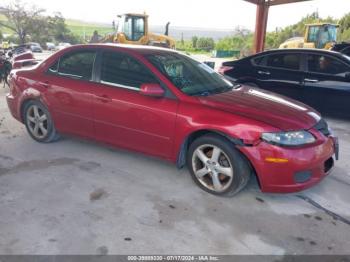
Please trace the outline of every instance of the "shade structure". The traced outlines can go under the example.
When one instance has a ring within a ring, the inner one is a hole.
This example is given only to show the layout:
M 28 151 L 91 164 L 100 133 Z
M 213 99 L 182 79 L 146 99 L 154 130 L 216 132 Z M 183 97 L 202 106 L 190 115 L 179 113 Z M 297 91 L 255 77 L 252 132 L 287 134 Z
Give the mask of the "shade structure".
M 267 23 L 268 19 L 269 7 L 277 5 L 294 3 L 299 2 L 310 1 L 312 0 L 244 0 L 244 1 L 257 5 L 256 16 L 255 34 L 254 37 L 254 50 L 256 53 L 264 51 L 266 33 Z

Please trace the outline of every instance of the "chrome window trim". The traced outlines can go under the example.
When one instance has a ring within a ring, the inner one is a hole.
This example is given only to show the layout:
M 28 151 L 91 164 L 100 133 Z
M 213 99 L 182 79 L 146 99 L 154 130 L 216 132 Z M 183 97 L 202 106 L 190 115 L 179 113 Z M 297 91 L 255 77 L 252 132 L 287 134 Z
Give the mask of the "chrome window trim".
M 140 90 L 140 88 L 129 86 L 115 83 L 101 80 L 100 83 L 109 85 L 117 87 L 119 87 L 131 90 L 138 91 Z

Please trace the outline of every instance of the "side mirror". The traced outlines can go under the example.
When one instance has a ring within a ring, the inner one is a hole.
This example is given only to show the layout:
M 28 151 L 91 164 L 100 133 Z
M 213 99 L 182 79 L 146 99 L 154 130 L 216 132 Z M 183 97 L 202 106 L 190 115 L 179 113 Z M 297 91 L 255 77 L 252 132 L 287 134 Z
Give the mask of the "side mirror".
M 140 90 L 140 94 L 145 95 L 143 96 L 159 97 L 163 97 L 165 93 L 164 89 L 158 84 L 156 83 L 144 83 L 146 84 L 142 84 Z

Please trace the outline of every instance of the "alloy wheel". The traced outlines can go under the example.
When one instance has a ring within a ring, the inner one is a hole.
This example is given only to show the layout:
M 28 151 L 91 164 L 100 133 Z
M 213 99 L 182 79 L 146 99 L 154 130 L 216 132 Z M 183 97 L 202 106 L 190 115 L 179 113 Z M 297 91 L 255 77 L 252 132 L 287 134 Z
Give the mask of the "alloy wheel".
M 217 146 L 208 144 L 197 147 L 193 153 L 192 160 L 192 166 L 195 176 L 202 185 L 208 189 L 219 193 L 224 191 L 232 184 L 233 178 L 233 167 L 229 158 L 224 151 Z
M 42 139 L 45 138 L 48 133 L 48 118 L 46 114 L 39 106 L 35 105 L 31 105 L 27 110 L 26 115 L 27 125 L 29 130 L 34 137 L 38 139 Z

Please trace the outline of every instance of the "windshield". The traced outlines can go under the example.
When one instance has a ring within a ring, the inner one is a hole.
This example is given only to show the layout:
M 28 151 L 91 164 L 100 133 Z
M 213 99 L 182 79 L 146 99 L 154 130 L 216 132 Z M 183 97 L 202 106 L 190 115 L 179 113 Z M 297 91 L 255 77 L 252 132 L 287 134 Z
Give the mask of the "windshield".
M 206 65 L 184 55 L 176 53 L 168 53 L 166 54 L 157 54 L 147 55 L 146 57 L 150 63 L 151 63 L 181 91 L 186 94 L 193 96 L 199 95 L 204 96 L 228 91 L 233 88 L 233 84 L 217 73 L 213 69 Z

